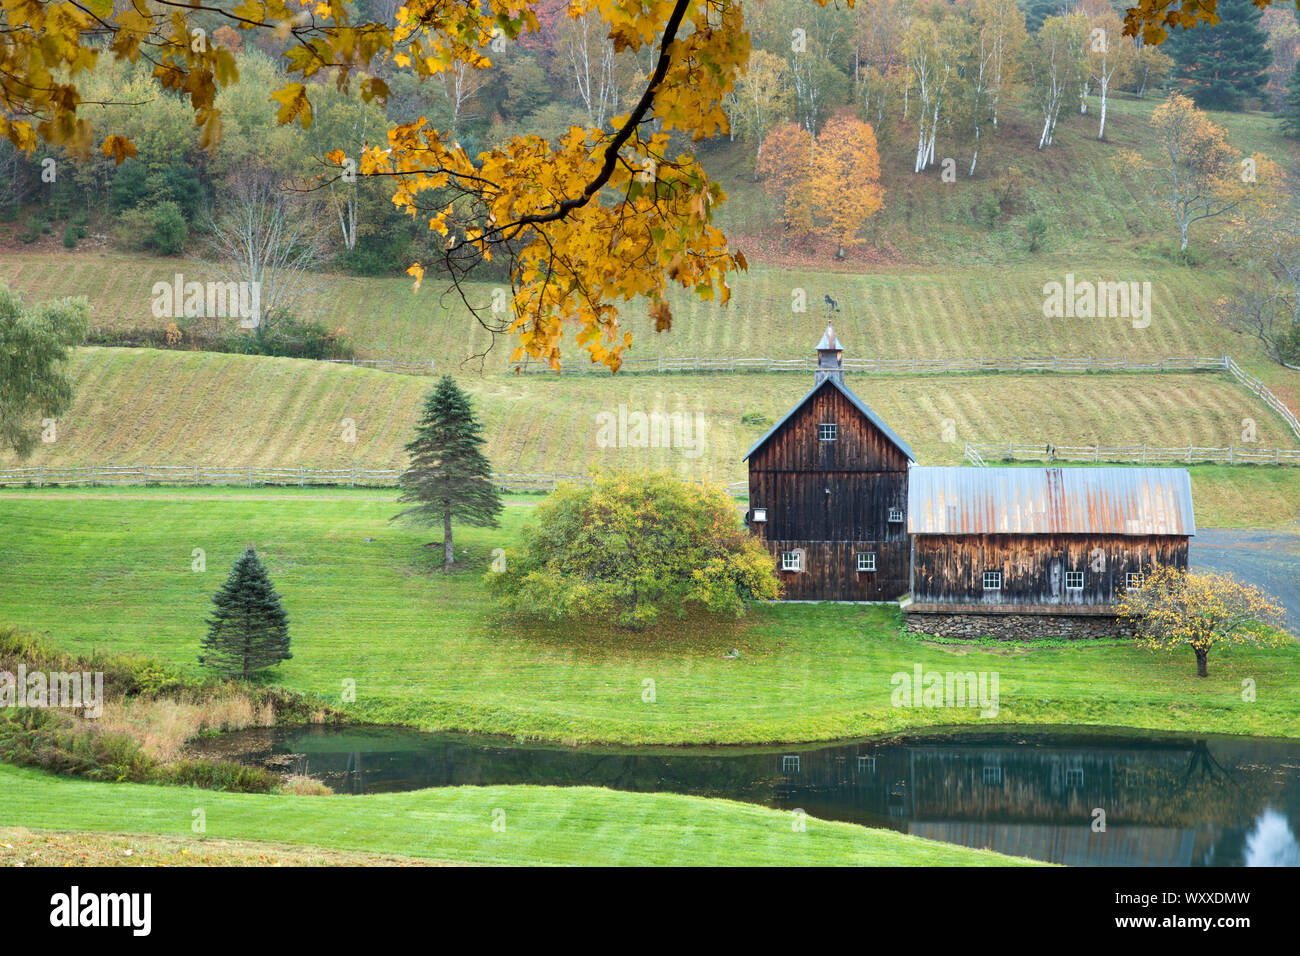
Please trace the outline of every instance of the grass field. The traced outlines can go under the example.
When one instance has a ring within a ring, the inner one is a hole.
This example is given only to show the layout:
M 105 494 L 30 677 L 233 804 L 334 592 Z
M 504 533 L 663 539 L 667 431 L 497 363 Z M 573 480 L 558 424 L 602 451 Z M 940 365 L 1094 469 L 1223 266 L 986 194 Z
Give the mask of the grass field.
M 140 866 L 421 866 L 436 865 L 437 861 L 403 855 L 390 855 L 289 845 L 281 842 L 262 842 L 246 840 L 198 839 L 191 836 L 174 836 L 58 830 L 33 830 L 22 827 L 0 827 L 0 867 L 15 866 L 33 867 Z
M 430 379 L 298 360 L 131 349 L 81 349 L 72 361 L 77 400 L 59 423 L 56 442 L 39 445 L 27 465 L 111 464 L 345 467 L 399 467 Z M 487 452 L 496 470 L 520 473 L 585 473 L 597 467 L 664 468 L 685 476 L 740 482 L 747 476 L 742 457 L 766 427 L 742 424 L 741 415 L 757 410 L 774 422 L 808 390 L 810 377 L 799 373 L 636 376 L 626 378 L 461 376 L 461 383 L 476 397 L 489 439 Z M 1087 375 L 849 376 L 852 387 L 910 443 L 922 464 L 960 464 L 965 441 L 1223 446 L 1239 443 L 1243 418 L 1255 420 L 1260 447 L 1296 445 L 1284 422 L 1223 374 Z M 1227 466 L 1194 468 L 1198 520 L 1206 526 L 1276 526 L 1300 517 L 1300 470 Z M 643 448 L 599 447 L 598 413 L 617 413 L 620 403 L 635 411 L 699 415 L 691 447 Z M 355 442 L 344 441 L 344 419 L 355 423 Z M 954 441 L 943 441 L 948 420 Z
M 307 797 L 248 795 L 53 778 L 35 771 L 0 765 L 0 825 L 20 823 L 23 827 L 156 834 L 185 839 L 197 854 L 204 852 L 208 842 L 190 833 L 195 807 L 205 811 L 208 838 L 249 840 L 476 864 L 551 865 L 909 865 L 960 866 L 1035 865 L 1031 861 L 934 842 L 889 831 L 807 818 L 804 832 L 796 832 L 788 813 L 736 802 L 666 794 L 632 794 L 594 788 L 462 787 L 354 797 Z
M 433 569 L 439 549 L 423 547 L 432 535 L 389 525 L 393 495 L 370 491 L 317 496 L 256 491 L 215 496 L 210 488 L 198 494 L 14 495 L 0 499 L 0 523 L 6 544 L 0 555 L 0 620 L 47 635 L 57 646 L 82 651 L 97 648 L 146 654 L 193 669 L 205 613 L 230 563 L 250 541 L 263 553 L 291 620 L 294 658 L 279 668 L 274 680 L 335 702 L 357 719 L 557 740 L 645 744 L 810 741 L 854 737 L 934 725 L 981 722 L 973 710 L 893 708 L 890 675 L 914 667 L 1000 672 L 1000 723 L 1087 724 L 1300 736 L 1300 646 L 1212 653 L 1209 679 L 1197 680 L 1192 655 L 1157 653 L 1126 645 L 982 649 L 933 645 L 901 632 L 896 608 L 828 605 L 760 605 L 742 623 L 688 622 L 641 635 L 525 624 L 500 617 L 481 584 L 493 547 L 512 548 L 529 506 L 508 506 L 502 528 L 457 531 L 464 569 L 447 576 Z M 1243 703 L 1240 690 L 1246 676 L 1258 681 L 1258 701 Z M 356 704 L 339 700 L 346 679 L 356 681 Z M 205 550 L 206 572 L 191 571 L 194 548 Z M 656 681 L 656 702 L 641 699 L 646 679 Z

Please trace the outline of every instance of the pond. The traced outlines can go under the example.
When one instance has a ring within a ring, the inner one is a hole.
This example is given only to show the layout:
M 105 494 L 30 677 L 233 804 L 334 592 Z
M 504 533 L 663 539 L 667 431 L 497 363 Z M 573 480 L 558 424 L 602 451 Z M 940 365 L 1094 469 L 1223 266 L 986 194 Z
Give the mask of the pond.
M 570 748 L 480 736 L 424 733 L 402 728 L 367 726 L 254 728 L 194 742 L 197 753 L 319 778 L 344 795 L 461 785 L 586 785 L 641 792 L 668 792 L 727 798 L 974 847 L 1071 865 L 1213 866 L 1300 865 L 1300 740 L 1071 728 L 1006 728 L 932 732 L 857 742 L 768 748 Z

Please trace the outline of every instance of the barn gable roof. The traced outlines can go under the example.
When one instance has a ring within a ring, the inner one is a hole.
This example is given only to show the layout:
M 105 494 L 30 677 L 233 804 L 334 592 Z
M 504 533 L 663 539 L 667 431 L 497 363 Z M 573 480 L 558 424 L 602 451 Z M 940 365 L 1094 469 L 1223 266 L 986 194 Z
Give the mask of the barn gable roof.
M 915 457 L 909 446 L 864 402 L 846 386 L 834 378 L 828 378 L 817 384 L 759 439 L 755 443 L 741 459 L 746 460 L 768 441 L 798 411 L 822 388 L 832 386 L 838 390 L 877 428 L 897 447 L 905 454 L 909 462 L 915 462 Z
M 908 532 L 915 534 L 1049 534 L 1196 535 L 1189 472 L 1179 468 L 1088 467 L 961 467 L 910 467 L 908 474 Z

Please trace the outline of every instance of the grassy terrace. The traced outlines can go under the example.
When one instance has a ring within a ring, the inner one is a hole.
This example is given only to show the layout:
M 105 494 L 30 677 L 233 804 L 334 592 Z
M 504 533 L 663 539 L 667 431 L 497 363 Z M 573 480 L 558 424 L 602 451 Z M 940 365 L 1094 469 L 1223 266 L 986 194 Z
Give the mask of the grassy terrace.
M 123 784 L 113 785 L 51 777 L 34 771 L 0 765 L 0 827 L 18 821 L 27 828 L 165 835 L 203 854 L 210 842 L 190 835 L 195 807 L 205 810 L 208 837 L 223 840 L 256 841 L 470 864 L 561 865 L 1033 865 L 1031 861 L 934 842 L 885 830 L 807 819 L 805 832 L 795 832 L 788 813 L 735 802 L 665 794 L 629 794 L 594 788 L 460 787 L 358 797 L 306 797 L 247 795 Z M 493 819 L 504 810 L 505 831 L 493 831 Z
M 892 708 L 890 675 L 913 668 L 999 671 L 1002 722 L 1107 725 L 1300 737 L 1300 648 L 1236 649 L 1212 654 L 1209 679 L 1197 680 L 1191 655 L 1156 653 L 1123 645 L 984 649 L 931 644 L 900 632 L 896 609 L 825 605 L 761 606 L 745 622 L 702 627 L 690 622 L 639 635 L 525 625 L 499 617 L 480 580 L 494 547 L 511 547 L 530 508 L 521 502 L 508 507 L 502 529 L 458 532 L 464 570 L 446 577 L 433 569 L 437 549 L 423 547 L 434 536 L 389 526 L 393 493 L 199 490 L 190 492 L 6 494 L 0 501 L 5 546 L 0 552 L 0 618 L 74 650 L 97 648 L 144 653 L 192 668 L 211 595 L 244 545 L 252 540 L 265 557 L 290 617 L 295 658 L 280 667 L 276 681 L 338 703 L 344 679 L 356 680 L 357 703 L 346 705 L 356 719 L 577 742 L 603 741 L 629 744 L 740 743 L 826 740 L 979 720 L 973 711 Z M 1260 685 L 1256 703 L 1241 701 L 1241 681 L 1250 676 Z M 205 549 L 207 572 L 191 572 L 192 549 Z M 655 680 L 656 703 L 642 702 L 644 680 Z M 731 647 L 742 651 L 739 660 L 723 659 Z
M 398 467 L 429 379 L 297 360 L 136 349 L 80 349 L 71 364 L 76 383 L 75 405 L 60 420 L 57 442 L 39 445 L 27 465 L 186 464 L 274 467 Z M 808 390 L 811 376 L 795 374 L 707 374 L 619 378 L 462 376 L 461 381 L 475 395 L 489 435 L 487 453 L 497 469 L 510 472 L 585 473 L 597 467 L 665 468 L 685 476 L 740 482 L 747 475 L 741 457 L 766 427 L 741 424 L 741 416 L 757 410 L 774 422 Z M 1243 418 L 1254 419 L 1260 447 L 1294 447 L 1297 442 L 1280 419 L 1225 375 L 1210 373 L 1064 375 L 854 376 L 850 384 L 909 443 L 924 464 L 960 464 L 964 442 L 1008 441 L 1224 447 L 1240 441 Z M 1198 518 L 1205 526 L 1279 526 L 1300 515 L 1300 472 L 1290 468 L 1200 467 L 1193 471 Z M 693 448 L 601 448 L 596 415 L 617 412 L 620 403 L 633 412 L 682 413 L 703 423 Z M 343 420 L 355 422 L 356 442 L 343 441 Z M 957 440 L 943 441 L 948 420 Z M 17 463 L 0 454 L 0 467 Z

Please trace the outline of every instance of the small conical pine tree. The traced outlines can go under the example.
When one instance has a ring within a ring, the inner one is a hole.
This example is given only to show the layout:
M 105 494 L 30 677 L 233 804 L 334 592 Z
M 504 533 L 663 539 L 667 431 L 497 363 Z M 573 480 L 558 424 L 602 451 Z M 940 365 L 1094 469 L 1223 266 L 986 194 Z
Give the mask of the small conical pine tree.
M 215 607 L 212 617 L 207 619 L 208 633 L 201 641 L 200 663 L 227 676 L 247 678 L 257 671 L 293 657 L 289 650 L 288 618 L 263 564 L 251 545 L 234 564 L 226 582 L 212 598 Z
M 426 399 L 413 440 L 406 445 L 410 463 L 400 480 L 402 491 L 399 502 L 416 504 L 393 517 L 417 524 L 433 525 L 441 521 L 444 533 L 444 571 L 455 562 L 452 529 L 452 519 L 475 526 L 496 527 L 502 507 L 498 491 L 491 481 L 491 465 L 480 449 L 483 444 L 482 425 L 475 417 L 468 397 L 456 384 L 451 376 L 445 375 Z

